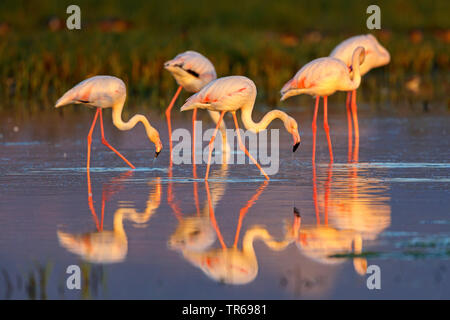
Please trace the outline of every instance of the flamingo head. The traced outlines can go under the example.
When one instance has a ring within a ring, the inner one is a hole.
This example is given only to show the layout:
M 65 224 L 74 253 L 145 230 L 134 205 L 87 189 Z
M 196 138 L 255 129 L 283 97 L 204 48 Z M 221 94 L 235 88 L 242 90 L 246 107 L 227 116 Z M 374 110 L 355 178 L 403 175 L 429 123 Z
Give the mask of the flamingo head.
M 155 145 L 155 158 L 157 158 L 163 147 L 162 143 L 160 139 L 159 134 L 157 130 L 153 128 L 152 127 L 148 135 L 149 140 Z
M 295 152 L 298 148 L 300 144 L 301 139 L 300 138 L 297 121 L 293 118 L 289 116 L 288 116 L 287 120 L 284 123 L 286 129 L 293 137 L 293 152 Z

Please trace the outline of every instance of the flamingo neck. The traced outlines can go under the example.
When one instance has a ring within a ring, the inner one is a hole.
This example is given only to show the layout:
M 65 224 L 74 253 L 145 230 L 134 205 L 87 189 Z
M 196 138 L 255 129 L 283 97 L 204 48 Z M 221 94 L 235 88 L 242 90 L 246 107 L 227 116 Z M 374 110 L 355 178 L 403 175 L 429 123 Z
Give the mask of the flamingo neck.
M 257 133 L 262 130 L 266 129 L 273 120 L 278 118 L 282 120 L 285 125 L 285 127 L 289 117 L 285 112 L 278 110 L 273 110 L 265 114 L 263 118 L 258 122 L 254 122 L 252 118 L 252 114 L 253 108 L 254 103 L 252 103 L 250 107 L 249 105 L 243 107 L 241 110 L 241 118 L 244 125 L 246 129 L 250 130 L 253 132 Z
M 356 90 L 359 86 L 361 82 L 360 63 L 360 52 L 361 51 L 357 50 L 353 53 L 352 60 L 352 66 L 351 64 L 353 78 L 350 81 L 350 86 L 349 91 L 352 90 Z
M 134 116 L 125 123 L 122 119 L 122 113 L 124 105 L 124 100 L 117 102 L 113 107 L 112 116 L 113 123 L 119 130 L 126 131 L 130 130 L 135 127 L 138 122 L 142 122 L 145 128 L 148 138 L 153 142 L 155 142 L 159 136 L 155 128 L 152 127 L 146 117 L 142 115 L 138 114 Z
M 254 240 L 259 239 L 263 240 L 263 241 L 271 250 L 279 251 L 284 249 L 292 242 L 287 240 L 279 241 L 275 241 L 266 229 L 260 227 L 256 227 L 246 232 L 246 233 L 243 239 L 243 251 L 246 256 L 253 256 L 256 260 L 256 256 L 254 250 L 253 244 Z
M 113 226 L 114 234 L 117 236 L 119 236 L 126 239 L 126 235 L 123 224 L 124 215 L 123 212 L 116 212 L 114 215 L 113 222 Z

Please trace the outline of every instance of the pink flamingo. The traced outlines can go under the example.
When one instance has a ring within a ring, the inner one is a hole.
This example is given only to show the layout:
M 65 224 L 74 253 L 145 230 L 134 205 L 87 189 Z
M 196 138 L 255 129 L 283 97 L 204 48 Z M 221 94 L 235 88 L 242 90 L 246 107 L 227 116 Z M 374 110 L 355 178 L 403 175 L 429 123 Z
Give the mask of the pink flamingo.
M 195 93 L 199 91 L 207 84 L 217 78 L 216 72 L 213 64 L 206 57 L 199 53 L 194 51 L 186 51 L 186 52 L 179 54 L 173 59 L 165 62 L 164 66 L 174 77 L 179 86 L 168 107 L 165 111 L 168 125 L 170 153 L 172 153 L 171 126 L 171 119 L 170 121 L 171 110 L 182 88 L 189 92 Z M 194 108 L 192 119 L 193 131 L 192 154 L 193 164 L 195 168 L 195 125 L 197 110 Z M 218 123 L 220 116 L 219 112 L 208 110 L 211 117 L 216 124 Z M 224 139 L 226 127 L 224 123 L 222 121 L 220 128 Z
M 89 171 L 90 165 L 90 156 L 92 139 L 92 135 L 98 116 L 100 116 L 100 120 L 102 143 L 114 152 L 132 168 L 136 168 L 121 154 L 107 142 L 104 136 L 102 113 L 102 108 L 112 108 L 112 116 L 113 124 L 119 129 L 123 131 L 132 129 L 138 122 L 142 122 L 145 128 L 148 138 L 155 144 L 156 150 L 155 157 L 157 157 L 162 148 L 162 144 L 160 140 L 158 131 L 153 128 L 145 116 L 138 114 L 132 117 L 128 122 L 124 122 L 121 115 L 126 98 L 126 87 L 124 83 L 121 79 L 111 76 L 94 76 L 81 82 L 64 94 L 56 103 L 55 108 L 70 104 L 83 104 L 98 107 L 87 138 L 88 143 L 87 156 L 87 168 Z
M 354 50 L 358 47 L 364 47 L 365 51 L 365 60 L 360 66 L 360 72 L 361 76 L 365 75 L 369 71 L 374 68 L 386 65 L 390 62 L 390 55 L 386 48 L 381 45 L 373 35 L 369 34 L 363 35 L 354 36 L 345 40 L 335 47 L 329 56 L 343 61 L 350 69 L 353 77 L 352 62 L 352 57 Z M 352 115 L 355 131 L 355 146 L 354 161 L 358 161 L 359 139 L 359 129 L 357 113 L 356 96 L 356 89 L 348 92 L 346 101 L 349 141 L 349 161 L 351 160 L 352 138 Z
M 249 153 L 241 139 L 236 115 L 236 111 L 240 109 L 242 120 L 246 129 L 256 133 L 267 128 L 272 121 L 277 118 L 282 120 L 287 131 L 293 136 L 294 142 L 293 151 L 295 152 L 300 143 L 300 136 L 298 132 L 298 125 L 296 121 L 286 113 L 279 110 L 272 110 L 265 115 L 260 122 L 255 123 L 252 118 L 252 113 L 257 92 L 254 82 L 248 78 L 243 76 L 230 76 L 217 79 L 211 82 L 198 92 L 189 98 L 180 110 L 184 111 L 197 108 L 211 110 L 220 112 L 220 117 L 212 137 L 209 143 L 209 155 L 205 180 L 208 179 L 211 158 L 215 136 L 226 112 L 231 112 L 233 116 L 240 148 L 260 170 L 267 180 L 270 179 L 254 158 Z
M 365 51 L 363 47 L 359 47 L 353 51 L 352 59 L 353 77 L 351 77 L 350 71 L 344 62 L 338 59 L 330 57 L 325 57 L 316 59 L 310 62 L 301 68 L 292 79 L 287 82 L 281 89 L 282 101 L 292 96 L 303 94 L 308 94 L 316 97 L 314 116 L 312 125 L 313 137 L 313 147 L 312 162 L 315 163 L 316 133 L 316 125 L 319 102 L 321 95 L 324 101 L 324 129 L 327 135 L 328 145 L 330 157 L 330 162 L 333 162 L 333 158 L 332 145 L 329 130 L 327 111 L 327 97 L 337 91 L 349 91 L 354 90 L 359 87 L 361 80 L 360 70 L 359 66 L 364 61 Z

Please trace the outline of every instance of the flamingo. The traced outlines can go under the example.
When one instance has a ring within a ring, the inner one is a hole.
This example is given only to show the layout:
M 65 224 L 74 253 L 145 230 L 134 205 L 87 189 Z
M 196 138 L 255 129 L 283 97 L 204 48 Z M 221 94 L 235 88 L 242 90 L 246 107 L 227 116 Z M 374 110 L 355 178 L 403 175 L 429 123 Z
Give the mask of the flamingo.
M 104 136 L 102 113 L 102 108 L 112 108 L 112 120 L 114 125 L 119 129 L 123 131 L 132 129 L 138 122 L 142 122 L 145 128 L 148 137 L 155 145 L 156 148 L 155 159 L 162 149 L 162 144 L 157 130 L 153 128 L 145 116 L 138 114 L 132 117 L 128 122 L 124 122 L 121 116 L 126 98 L 126 86 L 122 80 L 113 76 L 94 76 L 81 82 L 64 94 L 56 103 L 55 108 L 70 104 L 82 104 L 94 106 L 97 110 L 92 124 L 87 137 L 88 146 L 87 153 L 87 171 L 90 167 L 90 155 L 92 139 L 92 135 L 98 116 L 100 117 L 102 143 L 113 151 L 133 169 L 136 167 L 127 160 L 127 159 L 108 143 Z
M 333 158 L 332 145 L 329 130 L 327 111 L 327 97 L 337 91 L 352 91 L 359 87 L 361 81 L 360 68 L 360 64 L 364 61 L 365 55 L 365 51 L 363 47 L 358 47 L 353 51 L 352 59 L 353 77 L 351 76 L 350 71 L 346 64 L 338 59 L 330 57 L 324 57 L 316 59 L 303 66 L 292 79 L 287 82 L 281 89 L 282 101 L 292 96 L 303 94 L 308 94 L 316 97 L 314 116 L 312 125 L 313 137 L 313 147 L 312 162 L 315 162 L 316 125 L 319 102 L 321 96 L 323 97 L 324 105 L 324 129 L 327 135 L 328 146 L 330 157 L 330 162 L 333 162 Z
M 352 64 L 352 54 L 357 47 L 364 47 L 366 56 L 364 61 L 360 67 L 360 72 L 361 76 L 365 75 L 369 71 L 374 68 L 384 66 L 390 62 L 390 55 L 386 48 L 385 49 L 372 34 L 360 35 L 351 37 L 345 40 L 335 47 L 329 56 L 343 61 L 350 69 Z M 346 104 L 348 125 L 349 143 L 349 162 L 351 157 L 352 141 L 352 115 L 355 131 L 355 147 L 354 160 L 358 162 L 359 138 L 359 129 L 357 113 L 356 96 L 356 88 L 354 90 L 347 92 Z
M 195 93 L 202 89 L 207 84 L 217 78 L 216 72 L 213 64 L 206 57 L 199 53 L 194 51 L 187 51 L 177 55 L 174 59 L 165 62 L 164 66 L 174 77 L 179 86 L 168 107 L 165 112 L 167 120 L 169 135 L 169 144 L 170 152 L 172 155 L 171 123 L 170 116 L 171 114 L 171 110 L 178 96 L 183 88 L 189 92 Z M 192 154 L 193 164 L 196 165 L 195 156 L 195 125 L 197 110 L 194 108 L 192 118 L 193 131 Z M 216 124 L 218 123 L 220 116 L 219 112 L 208 110 L 210 116 Z M 222 138 L 226 139 L 226 125 L 222 122 L 220 126 L 222 134 Z
M 209 155 L 205 180 L 208 179 L 211 158 L 215 136 L 226 112 L 231 112 L 233 116 L 240 148 L 258 168 L 268 181 L 270 179 L 255 159 L 249 153 L 241 139 L 236 115 L 236 111 L 240 109 L 242 120 L 246 129 L 256 133 L 266 128 L 274 119 L 278 118 L 282 120 L 286 129 L 293 137 L 294 141 L 293 152 L 296 151 L 300 143 L 300 137 L 296 120 L 284 112 L 279 110 L 272 110 L 265 115 L 260 122 L 255 123 L 252 118 L 252 113 L 257 92 L 254 82 L 249 78 L 242 76 L 230 76 L 217 79 L 211 82 L 198 92 L 189 98 L 179 111 L 184 111 L 198 108 L 216 111 L 220 111 L 220 117 L 212 137 L 209 143 Z

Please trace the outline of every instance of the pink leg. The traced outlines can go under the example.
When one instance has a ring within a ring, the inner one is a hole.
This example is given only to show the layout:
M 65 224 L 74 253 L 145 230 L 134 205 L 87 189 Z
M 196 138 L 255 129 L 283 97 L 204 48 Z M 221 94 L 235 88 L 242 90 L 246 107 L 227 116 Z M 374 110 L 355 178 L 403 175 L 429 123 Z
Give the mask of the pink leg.
M 355 149 L 353 155 L 353 160 L 358 163 L 359 153 L 359 129 L 357 112 L 356 95 L 356 90 L 353 90 L 352 95 L 352 101 L 351 105 L 353 117 L 354 126 L 355 130 Z
M 313 142 L 312 161 L 313 165 L 315 162 L 316 141 L 316 137 L 317 125 L 316 126 L 317 121 L 317 117 L 319 104 L 320 100 L 320 96 L 317 96 L 316 99 L 314 114 L 312 125 L 313 138 Z
M 328 168 L 328 175 L 327 180 L 325 183 L 325 189 L 324 204 L 325 208 L 324 209 L 325 219 L 324 221 L 325 225 L 328 225 L 328 204 L 330 189 L 331 185 L 332 173 L 332 165 L 333 164 L 329 163 Z
M 240 134 L 239 127 L 237 119 L 235 112 L 233 112 L 233 117 L 235 124 L 239 145 L 241 150 L 245 152 L 245 153 L 250 159 L 258 168 L 268 181 L 269 180 L 270 180 L 266 173 L 253 157 L 246 148 L 243 142 L 242 141 Z
M 99 230 L 100 232 L 100 227 L 98 218 L 94 207 L 93 200 L 90 175 L 89 167 L 87 170 L 87 174 L 88 192 L 88 205 L 95 223 L 98 232 Z
M 222 111 L 218 122 L 216 126 L 215 130 L 211 139 L 209 143 L 209 154 L 208 158 L 207 169 L 205 177 L 205 180 L 209 179 L 208 178 L 210 166 L 211 159 L 213 148 L 213 144 L 218 130 L 225 113 L 225 111 Z
M 197 110 L 196 107 L 193 111 L 192 121 L 193 131 L 192 148 L 192 152 L 193 170 L 193 176 L 196 180 L 197 177 L 196 170 L 196 144 L 195 146 L 196 139 L 195 122 L 196 120 Z
M 313 198 L 315 211 L 316 217 L 316 221 L 317 225 L 320 225 L 320 219 L 318 202 L 317 195 L 317 186 L 316 169 L 315 162 L 312 163 L 313 169 Z
M 352 123 L 351 104 L 351 99 L 352 93 L 350 90 L 348 93 L 347 91 L 346 108 L 347 112 L 348 132 L 348 162 L 351 162 L 352 158 L 352 143 L 353 139 L 352 134 L 353 134 Z
M 240 210 L 238 224 L 236 231 L 234 243 L 233 247 L 236 248 L 239 240 L 239 236 L 242 225 L 243 220 L 248 211 L 258 199 L 261 194 L 264 190 L 267 185 L 268 185 L 268 181 L 266 180 L 265 180 L 262 185 L 253 196 L 247 203 L 245 207 Z
M 104 136 L 103 122 L 102 117 L 102 112 L 100 108 L 99 107 L 100 113 L 99 111 L 100 117 L 100 122 L 102 139 L 102 143 L 109 148 L 114 152 L 124 161 L 133 169 L 135 169 L 135 166 L 133 165 L 121 154 L 113 147 L 108 143 Z
M 214 209 L 211 198 L 210 194 L 209 185 L 207 181 L 205 179 L 205 187 L 207 194 L 208 201 L 209 207 L 209 213 L 211 222 L 215 230 L 220 243 L 223 249 L 226 249 L 226 245 L 224 241 L 223 237 L 221 233 L 215 217 Z
M 171 108 L 172 110 L 174 104 L 182 89 L 182 86 L 179 86 L 170 103 L 168 107 L 165 112 L 166 117 L 167 121 L 169 137 L 170 161 L 170 168 L 172 165 L 172 150 L 173 146 L 171 138 L 172 129 L 171 128 Z
M 333 162 L 333 158 L 332 145 L 330 136 L 329 131 L 328 119 L 327 112 L 327 96 L 325 96 L 324 99 L 324 129 L 327 135 L 327 139 L 328 143 L 330 158 L 330 162 Z
M 88 134 L 87 139 L 88 146 L 87 153 L 87 167 L 88 175 L 89 177 L 90 162 L 90 158 L 92 139 L 92 134 L 95 127 L 96 121 L 98 117 L 100 110 L 100 108 L 98 108 L 94 117 L 94 119 Z

